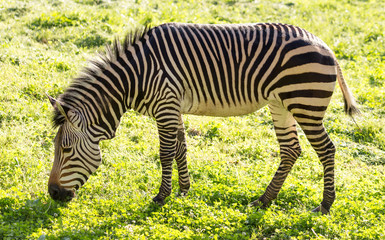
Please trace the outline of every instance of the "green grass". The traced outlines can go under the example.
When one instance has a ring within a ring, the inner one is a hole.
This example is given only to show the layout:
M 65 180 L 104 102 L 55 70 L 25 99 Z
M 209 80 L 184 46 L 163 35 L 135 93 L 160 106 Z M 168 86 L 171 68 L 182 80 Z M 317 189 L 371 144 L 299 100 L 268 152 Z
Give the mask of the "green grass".
M 223 0 L 145 1 L 83 0 L 67 1 L 53 0 L 41 1 L 2 0 L 0 4 L 0 239 L 109 239 L 113 238 L 140 239 L 374 239 L 385 239 L 385 74 L 385 2 L 378 0 L 309 1 L 305 0 L 241 1 Z M 116 37 L 123 38 L 126 33 L 144 24 L 157 25 L 168 21 L 204 23 L 282 22 L 300 26 L 319 36 L 334 50 L 344 71 L 345 77 L 362 110 L 362 116 L 357 117 L 358 129 L 350 118 L 344 115 L 341 92 L 337 87 L 325 119 L 326 128 L 337 147 L 336 160 L 336 182 L 337 198 L 328 217 L 309 212 L 321 202 L 323 181 L 322 167 L 302 132 L 300 138 L 303 152 L 286 181 L 278 197 L 267 210 L 259 210 L 247 205 L 262 194 L 279 164 L 278 147 L 270 117 L 267 109 L 242 117 L 221 118 L 185 116 L 188 146 L 188 157 L 192 188 L 187 197 L 176 196 L 178 182 L 176 168 L 173 177 L 173 193 L 162 208 L 150 202 L 158 191 L 161 174 L 159 161 L 157 132 L 154 120 L 129 111 L 123 118 L 115 139 L 101 143 L 103 164 L 77 193 L 77 197 L 69 204 L 60 204 L 51 200 L 47 192 L 48 177 L 54 156 L 53 141 L 56 132 L 50 125 L 51 107 L 44 93 L 58 96 L 93 55 Z

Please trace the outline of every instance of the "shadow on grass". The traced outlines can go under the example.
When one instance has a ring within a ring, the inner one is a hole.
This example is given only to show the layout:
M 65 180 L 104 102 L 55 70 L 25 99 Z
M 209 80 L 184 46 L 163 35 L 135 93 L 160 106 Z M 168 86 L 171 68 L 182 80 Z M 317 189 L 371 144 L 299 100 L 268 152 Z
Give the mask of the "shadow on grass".
M 56 202 L 49 198 L 46 194 L 40 193 L 35 199 L 20 199 L 17 197 L 4 197 L 0 198 L 0 239 L 29 239 L 33 238 L 44 239 L 48 238 L 71 239 L 94 239 L 98 236 L 108 236 L 112 228 L 116 229 L 116 223 L 108 218 L 108 220 L 96 225 L 91 224 L 85 231 L 77 228 L 73 228 L 72 224 L 78 220 L 73 218 L 67 224 L 63 224 L 63 220 L 61 208 L 68 208 L 68 203 Z M 154 202 L 143 206 L 137 212 L 132 212 L 132 215 L 128 217 L 121 217 L 116 221 L 120 223 L 129 222 L 133 222 L 137 225 L 144 225 L 147 217 L 151 216 L 155 212 L 159 211 L 163 208 Z M 62 225 L 58 234 L 54 235 L 49 233 L 49 229 L 54 229 L 57 224 Z M 126 226 L 121 226 L 125 231 L 129 231 Z M 104 216 L 100 216 L 102 220 Z
M 221 239 L 250 239 L 256 225 L 262 224 L 265 211 L 252 208 L 256 212 L 249 216 L 250 212 L 249 201 L 246 200 L 244 195 L 235 193 L 231 197 L 224 199 L 218 204 L 213 202 L 218 196 L 211 197 L 207 196 L 201 198 L 194 195 L 182 197 L 180 196 L 172 196 L 167 199 L 165 205 L 161 206 L 151 201 L 139 203 L 136 207 L 131 208 L 132 202 L 130 201 L 121 205 L 114 202 L 110 207 L 104 206 L 108 211 L 99 211 L 98 206 L 95 206 L 95 212 L 100 212 L 92 217 L 98 216 L 98 220 L 88 225 L 86 230 L 82 227 L 74 229 L 66 226 L 54 236 L 55 238 L 64 239 L 93 239 L 103 237 L 114 239 L 120 238 L 131 239 L 211 239 L 214 234 Z M 224 231 L 220 228 L 222 224 L 227 229 L 227 225 L 232 226 L 236 226 L 233 231 Z M 226 216 L 226 211 L 234 215 L 227 218 L 227 223 L 223 223 L 221 219 Z M 247 215 L 247 223 L 242 220 L 237 219 L 241 215 Z M 120 214 L 121 209 L 126 209 L 128 214 Z M 118 214 L 116 218 L 110 216 L 114 214 Z M 234 205 L 235 201 L 239 204 Z M 212 221 L 208 220 L 212 217 Z
M 97 237 L 118 238 L 132 238 L 139 239 L 142 237 L 146 239 L 210 239 L 216 236 L 220 239 L 257 239 L 267 237 L 277 239 L 287 239 L 291 236 L 298 236 L 304 232 L 311 233 L 313 219 L 318 214 L 312 214 L 309 209 L 308 214 L 302 214 L 303 220 L 296 220 L 296 222 L 288 223 L 282 220 L 271 220 L 269 216 L 275 211 L 274 215 L 287 215 L 285 207 L 274 204 L 273 210 L 264 210 L 249 206 L 249 202 L 243 194 L 233 193 L 227 198 L 217 202 L 217 195 L 212 198 L 207 196 L 201 199 L 197 196 L 175 197 L 166 200 L 166 205 L 162 207 L 152 202 L 142 204 L 128 215 L 122 216 L 112 219 L 109 215 L 105 213 L 102 221 L 90 226 L 87 231 L 81 228 L 75 229 L 67 228 L 63 229 L 55 237 L 61 239 L 67 238 L 76 239 L 93 239 Z M 276 229 L 281 229 L 279 234 Z M 127 202 L 127 207 L 131 204 Z M 222 220 L 225 216 L 226 220 Z M 187 198 L 186 201 L 182 198 Z
M 166 205 L 162 207 L 155 203 L 142 201 L 137 203 L 131 201 L 118 203 L 109 201 L 110 206 L 102 204 L 98 205 L 91 204 L 90 216 L 78 217 L 73 216 L 67 219 L 63 216 L 61 208 L 67 208 L 67 204 L 55 202 L 43 194 L 33 200 L 22 200 L 6 197 L 0 199 L 0 239 L 22 239 L 31 238 L 32 233 L 40 239 L 93 239 L 101 237 L 113 238 L 148 237 L 156 239 L 157 235 L 153 236 L 150 234 L 165 234 L 164 238 L 176 239 L 184 234 L 189 233 L 191 237 L 197 239 L 206 238 L 215 235 L 229 239 L 250 239 L 250 237 L 269 236 L 277 237 L 275 231 L 278 226 L 272 225 L 265 215 L 266 211 L 253 207 L 249 207 L 250 198 L 241 191 L 228 194 L 216 191 L 207 191 L 203 195 L 199 191 L 185 197 L 176 197 L 172 196 L 166 200 Z M 292 226 L 294 236 L 296 231 L 306 231 L 310 226 L 301 221 L 297 226 Z M 305 219 L 310 221 L 312 217 L 309 210 L 309 216 Z M 56 229 L 54 235 L 50 233 L 50 229 Z M 227 224 L 220 219 L 226 217 Z M 259 228 L 263 228 L 262 232 L 257 233 Z M 222 230 L 228 227 L 233 230 Z M 283 206 L 283 210 L 277 209 L 277 211 L 285 211 Z M 134 203 L 136 207 L 131 207 Z M 82 219 L 87 219 L 88 223 Z
M 52 225 L 53 219 L 60 214 L 59 208 L 67 205 L 64 204 L 56 203 L 52 200 L 47 198 L 44 194 L 40 194 L 40 196 L 35 199 L 20 200 L 17 198 L 4 197 L 0 199 L 0 239 L 26 239 L 30 235 L 36 232 L 40 228 Z

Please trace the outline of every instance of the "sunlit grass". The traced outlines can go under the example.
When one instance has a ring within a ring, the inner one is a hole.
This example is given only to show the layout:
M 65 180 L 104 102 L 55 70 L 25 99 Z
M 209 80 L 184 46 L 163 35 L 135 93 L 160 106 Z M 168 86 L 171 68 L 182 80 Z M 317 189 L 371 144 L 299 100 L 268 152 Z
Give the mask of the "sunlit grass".
M 14 1 L 4 0 L 0 5 L 0 239 L 108 239 L 112 238 L 141 239 L 312 239 L 381 239 L 385 237 L 385 167 L 385 101 L 384 97 L 385 31 L 384 3 L 380 1 L 307 1 L 303 0 L 283 1 L 205 1 L 201 0 L 167 1 L 123 1 L 89 0 L 64 1 L 56 0 Z M 50 199 L 47 192 L 48 175 L 52 164 L 55 130 L 50 126 L 51 107 L 45 96 L 45 92 L 57 97 L 93 56 L 116 37 L 123 38 L 126 33 L 144 24 L 156 25 L 170 21 L 179 22 L 210 23 L 283 22 L 303 27 L 323 39 L 333 50 L 338 58 L 346 79 L 362 110 L 362 115 L 357 117 L 358 128 L 351 119 L 343 114 L 343 103 L 341 93 L 337 87 L 325 119 L 325 125 L 337 148 L 336 159 L 336 182 L 337 198 L 328 217 L 309 212 L 321 202 L 323 182 L 322 167 L 302 132 L 298 131 L 303 152 L 288 177 L 278 197 L 267 210 L 258 210 L 247 205 L 262 194 L 279 164 L 278 146 L 267 107 L 249 116 L 225 118 L 184 116 L 188 146 L 188 158 L 192 187 L 187 197 L 177 197 L 178 181 L 176 166 L 173 175 L 173 192 L 161 209 L 150 201 L 158 191 L 161 175 L 159 160 L 157 130 L 154 120 L 129 111 L 122 119 L 116 138 L 101 143 L 103 163 L 99 169 L 77 193 L 77 197 L 69 204 L 59 204 Z

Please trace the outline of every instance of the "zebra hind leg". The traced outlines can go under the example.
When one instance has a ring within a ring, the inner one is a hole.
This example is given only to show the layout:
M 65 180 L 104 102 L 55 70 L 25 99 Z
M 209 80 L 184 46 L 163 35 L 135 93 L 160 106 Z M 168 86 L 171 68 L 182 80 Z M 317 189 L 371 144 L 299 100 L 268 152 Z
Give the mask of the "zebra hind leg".
M 177 163 L 179 179 L 180 193 L 183 196 L 187 194 L 190 188 L 190 182 L 188 169 L 186 157 L 187 147 L 185 135 L 185 131 L 183 123 L 181 116 L 180 117 L 177 135 L 176 152 L 175 159 Z
M 303 122 L 303 119 L 297 119 L 297 120 L 307 137 L 314 150 L 315 150 L 323 166 L 324 172 L 324 185 L 323 200 L 319 206 L 312 210 L 312 212 L 321 212 L 324 214 L 328 214 L 333 203 L 335 199 L 334 170 L 334 165 L 335 147 L 333 143 L 330 139 L 323 125 L 322 120 L 316 123 Z
M 257 200 L 251 203 L 253 205 L 262 208 L 266 208 L 272 200 L 274 200 L 277 196 L 289 172 L 291 171 L 292 167 L 301 153 L 301 148 L 299 144 L 297 133 L 296 124 L 294 119 L 290 112 L 288 112 L 278 101 L 273 103 L 269 104 L 269 106 L 273 120 L 276 134 L 280 147 L 280 153 L 281 161 L 279 166 L 272 180 L 266 189 L 263 195 Z

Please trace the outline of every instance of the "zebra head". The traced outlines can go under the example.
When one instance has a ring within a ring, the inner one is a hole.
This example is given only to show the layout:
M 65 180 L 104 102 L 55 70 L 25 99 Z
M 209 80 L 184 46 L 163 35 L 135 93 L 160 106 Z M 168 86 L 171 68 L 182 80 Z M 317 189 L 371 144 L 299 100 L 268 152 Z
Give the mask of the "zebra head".
M 54 161 L 48 184 L 48 191 L 50 195 L 54 200 L 65 201 L 70 201 L 75 195 L 75 191 L 83 185 L 91 174 L 96 171 L 101 162 L 101 156 L 99 146 L 100 139 L 95 140 L 90 133 L 89 125 L 82 113 L 82 112 L 67 106 L 52 97 L 48 96 L 52 105 L 57 113 L 62 119 L 61 123 L 54 141 L 55 151 Z

